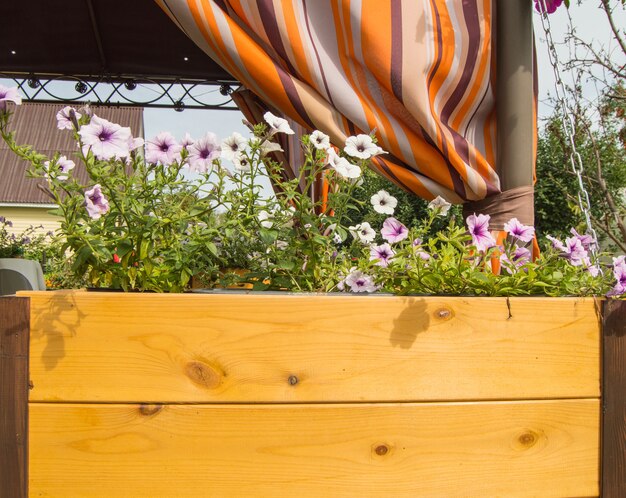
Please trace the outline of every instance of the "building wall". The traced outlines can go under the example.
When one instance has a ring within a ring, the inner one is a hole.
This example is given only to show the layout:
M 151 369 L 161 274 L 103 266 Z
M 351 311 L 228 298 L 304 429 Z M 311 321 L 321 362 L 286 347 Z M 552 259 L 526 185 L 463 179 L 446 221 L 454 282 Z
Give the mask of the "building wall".
M 50 207 L 27 207 L 5 206 L 0 206 L 0 215 L 11 221 L 13 224 L 12 232 L 16 234 L 22 233 L 25 229 L 31 225 L 35 226 L 39 225 L 43 225 L 43 229 L 36 230 L 45 233 L 49 231 L 54 231 L 60 226 L 60 218 L 56 216 L 49 214 Z

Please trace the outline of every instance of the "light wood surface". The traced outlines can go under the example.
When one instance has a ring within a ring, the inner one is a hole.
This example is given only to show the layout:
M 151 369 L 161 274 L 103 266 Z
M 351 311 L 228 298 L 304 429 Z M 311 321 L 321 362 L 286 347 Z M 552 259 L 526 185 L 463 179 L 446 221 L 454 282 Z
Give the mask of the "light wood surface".
M 593 299 L 515 298 L 476 298 L 292 295 L 173 295 L 72 292 L 26 293 L 31 299 L 32 325 L 30 351 L 31 401 L 130 402 L 315 402 L 516 399 L 595 397 L 599 396 L 599 326 Z
M 57 403 L 32 403 L 30 409 L 30 496 L 107 498 L 258 497 L 302 498 L 365 497 L 551 497 L 598 496 L 599 400 L 566 400 L 558 401 L 415 404 L 237 405 L 72 405 Z

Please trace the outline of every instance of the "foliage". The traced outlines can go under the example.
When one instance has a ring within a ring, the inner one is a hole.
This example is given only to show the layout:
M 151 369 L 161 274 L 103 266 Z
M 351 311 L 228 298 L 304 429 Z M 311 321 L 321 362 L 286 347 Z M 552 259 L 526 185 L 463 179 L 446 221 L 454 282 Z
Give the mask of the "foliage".
M 607 98 L 600 101 L 600 122 L 594 126 L 589 119 L 579 97 L 573 100 L 578 103 L 572 116 L 576 133 L 576 149 L 580 153 L 584 169 L 584 184 L 590 195 L 592 220 L 609 246 L 615 246 L 626 253 L 626 231 L 624 227 L 626 208 L 624 193 L 626 186 L 626 157 L 624 153 L 625 142 L 622 134 L 626 124 L 624 103 Z M 556 109 L 540 132 L 538 143 L 537 164 L 537 182 L 535 190 L 535 208 L 536 226 L 541 240 L 545 241 L 545 235 L 565 236 L 567 226 L 575 226 L 581 219 L 577 198 L 580 188 L 571 167 L 570 160 L 571 148 L 563 133 L 561 109 Z M 622 84 L 618 84 L 611 92 L 624 92 Z
M 348 138 L 342 151 L 331 148 L 328 137 L 319 131 L 303 138 L 305 162 L 297 178 L 285 180 L 270 153 L 280 147 L 273 140 L 276 133 L 293 133 L 286 121 L 266 113 L 266 122 L 253 127 L 250 140 L 234 133 L 219 145 L 214 135 L 179 144 L 165 132 L 145 143 L 144 154 L 129 130 L 91 115 L 66 108 L 58 115 L 59 125 L 75 135 L 79 147 L 76 157 L 85 167 L 89 182 L 83 185 L 73 173 L 73 161 L 57 154 L 50 159 L 16 142 L 8 130 L 9 112 L 0 112 L 0 132 L 11 149 L 32 164 L 30 175 L 46 178 L 62 219 L 60 256 L 68 252 L 74 283 L 85 278 L 90 286 L 177 292 L 188 288 L 191 276 L 199 276 L 208 287 L 242 282 L 255 290 L 390 292 L 400 294 L 507 295 L 572 295 L 623 294 L 626 290 L 626 261 L 618 258 L 602 273 L 590 247 L 596 242 L 575 232 L 563 242 L 551 238 L 551 247 L 534 263 L 528 248 L 535 230 L 513 219 L 504 226 L 509 237 L 499 242 L 490 234 L 487 215 L 471 215 L 462 225 L 448 202 L 438 197 L 427 205 L 420 201 L 421 217 L 414 219 L 414 202 L 405 202 L 384 190 L 370 177 L 361 185 L 361 177 L 371 156 L 385 153 L 368 134 Z M 314 202 L 307 194 L 310 186 L 322 180 L 328 184 L 328 196 Z M 263 176 L 271 178 L 277 194 L 264 198 L 258 179 Z M 53 263 L 64 279 L 66 264 L 62 256 Z M 228 169 L 219 158 L 219 154 L 233 162 L 234 170 Z M 500 272 L 491 270 L 494 264 L 503 268 Z M 193 179 L 184 170 L 196 171 Z M 403 224 L 404 215 L 411 223 Z
M 13 223 L 0 215 L 0 258 L 6 258 L 21 257 L 38 261 L 41 261 L 51 233 L 42 233 L 43 226 L 30 226 L 17 235 L 8 229 L 13 227 Z

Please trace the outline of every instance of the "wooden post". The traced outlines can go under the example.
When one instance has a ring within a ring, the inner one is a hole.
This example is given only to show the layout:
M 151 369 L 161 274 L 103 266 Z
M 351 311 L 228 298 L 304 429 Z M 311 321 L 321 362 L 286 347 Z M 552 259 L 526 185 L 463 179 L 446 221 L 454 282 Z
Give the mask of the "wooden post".
M 501 182 L 501 190 L 505 191 L 518 187 L 533 185 L 534 92 L 533 85 L 533 43 L 532 2 L 528 0 L 497 0 L 496 9 L 496 71 L 497 125 L 497 151 L 496 166 Z
M 13 297 L 0 297 L 0 498 L 26 498 L 28 494 L 27 470 L 28 466 L 28 394 L 29 387 L 28 358 L 30 319 L 29 298 Z
M 626 496 L 626 301 L 614 300 L 604 302 L 603 326 L 602 417 L 601 489 L 603 498 L 622 498 Z

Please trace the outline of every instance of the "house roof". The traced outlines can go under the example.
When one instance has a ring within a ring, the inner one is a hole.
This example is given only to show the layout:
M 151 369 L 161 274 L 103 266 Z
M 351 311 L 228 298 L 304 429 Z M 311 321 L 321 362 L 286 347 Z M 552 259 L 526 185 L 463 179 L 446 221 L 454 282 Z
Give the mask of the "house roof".
M 32 145 L 36 151 L 51 157 L 58 151 L 69 158 L 75 158 L 77 147 L 71 132 L 67 130 L 57 130 L 56 114 L 65 105 L 36 103 L 25 103 L 16 107 L 10 122 L 10 130 L 14 131 L 17 143 Z M 52 201 L 36 184 L 45 185 L 45 180 L 28 178 L 26 174 L 29 163 L 19 158 L 10 150 L 4 141 L 0 141 L 0 203 L 23 204 L 50 204 Z M 121 125 L 130 127 L 134 137 L 143 137 L 143 109 L 134 107 L 115 107 L 91 106 L 92 111 L 100 117 Z M 83 165 L 76 160 L 76 167 L 72 173 L 86 184 L 88 177 Z
M 64 0 L 60 2 L 45 0 L 10 0 L 2 4 L 2 17 L 4 21 L 0 30 L 0 72 L 7 74 L 70 75 L 97 78 L 107 76 L 120 81 L 122 76 L 143 77 L 157 81 L 171 81 L 175 79 L 223 81 L 233 81 L 232 77 L 191 41 L 170 19 L 153 0 Z

